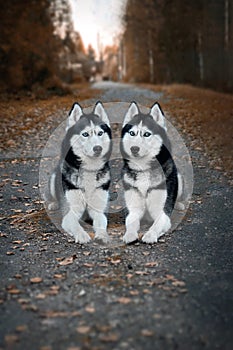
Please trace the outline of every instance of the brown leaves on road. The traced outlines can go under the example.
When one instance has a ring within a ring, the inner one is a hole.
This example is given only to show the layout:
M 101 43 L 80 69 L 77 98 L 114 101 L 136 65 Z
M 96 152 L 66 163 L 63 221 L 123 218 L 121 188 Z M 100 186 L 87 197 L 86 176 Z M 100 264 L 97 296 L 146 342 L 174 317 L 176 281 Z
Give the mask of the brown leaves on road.
M 121 297 L 115 300 L 118 302 L 118 303 L 126 305 L 127 304 L 131 303 L 132 301 L 130 298 L 126 297 Z
M 80 327 L 76 327 L 78 328 L 76 329 L 79 334 L 86 334 L 90 332 L 91 331 L 91 327 L 89 326 L 78 326 Z
M 30 278 L 30 282 L 33 284 L 41 283 L 43 280 L 41 277 L 32 277 L 34 278 Z
M 60 266 L 64 266 L 72 264 L 77 257 L 75 254 L 69 257 L 65 258 L 61 261 L 59 263 Z M 57 258 L 58 261 L 60 258 Z

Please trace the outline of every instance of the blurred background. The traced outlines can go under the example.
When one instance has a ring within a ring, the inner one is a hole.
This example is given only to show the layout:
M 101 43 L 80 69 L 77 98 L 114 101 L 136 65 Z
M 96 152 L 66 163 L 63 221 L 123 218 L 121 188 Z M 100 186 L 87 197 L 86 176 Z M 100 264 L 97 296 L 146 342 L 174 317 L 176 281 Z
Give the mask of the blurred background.
M 128 82 L 139 82 L 156 84 L 185 83 L 206 87 L 221 91 L 233 92 L 233 2 L 229 0 L 113 0 L 10 0 L 12 1 L 0 0 L 0 74 L 1 78 L 0 91 L 14 92 L 21 90 L 35 90 L 41 87 L 62 94 L 64 84 L 89 81 L 108 80 Z

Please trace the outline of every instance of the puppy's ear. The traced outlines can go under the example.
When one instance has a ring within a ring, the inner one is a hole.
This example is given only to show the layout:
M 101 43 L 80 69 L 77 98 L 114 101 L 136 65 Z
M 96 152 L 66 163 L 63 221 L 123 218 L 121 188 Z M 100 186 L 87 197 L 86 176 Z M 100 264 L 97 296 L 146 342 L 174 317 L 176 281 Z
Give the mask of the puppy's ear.
M 163 129 L 167 130 L 165 120 L 164 114 L 159 104 L 159 103 L 156 102 L 151 108 L 150 114 L 157 124 L 159 124 Z
M 131 102 L 130 106 L 124 118 L 123 125 L 123 127 L 131 121 L 129 120 L 132 120 L 134 116 L 139 114 L 140 112 L 138 107 L 136 103 L 137 102 Z
M 110 127 L 110 123 L 106 112 L 101 102 L 99 101 L 98 101 L 95 106 L 93 113 L 99 117 L 102 121 Z
M 81 107 L 78 103 L 74 103 L 71 110 L 70 109 L 69 116 L 67 122 L 66 131 L 78 122 L 80 118 L 83 114 L 83 111 Z

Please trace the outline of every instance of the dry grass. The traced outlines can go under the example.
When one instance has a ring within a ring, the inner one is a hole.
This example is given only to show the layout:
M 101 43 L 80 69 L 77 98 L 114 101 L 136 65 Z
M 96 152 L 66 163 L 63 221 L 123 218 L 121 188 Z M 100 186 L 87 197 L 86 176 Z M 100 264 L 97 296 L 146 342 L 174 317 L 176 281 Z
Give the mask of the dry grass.
M 67 116 L 67 112 L 75 101 L 83 101 L 97 96 L 99 92 L 98 90 L 90 89 L 90 84 L 80 84 L 72 85 L 72 92 L 64 96 L 50 96 L 46 98 L 40 99 L 32 95 L 28 96 L 24 94 L 14 95 L 4 95 L 0 96 L 0 113 L 1 121 L 0 138 L 1 150 L 5 151 L 17 149 L 27 138 L 41 132 L 41 128 L 45 129 L 48 128 L 48 135 L 50 128 L 55 128 L 61 121 L 61 114 L 64 121 Z M 56 113 L 60 117 L 56 119 Z

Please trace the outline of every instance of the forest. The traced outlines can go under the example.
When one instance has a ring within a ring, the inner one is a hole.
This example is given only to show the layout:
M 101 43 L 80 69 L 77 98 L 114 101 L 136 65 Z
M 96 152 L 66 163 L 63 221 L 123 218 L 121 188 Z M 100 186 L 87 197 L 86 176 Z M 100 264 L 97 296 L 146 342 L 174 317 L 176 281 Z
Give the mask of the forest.
M 69 84 L 75 81 L 89 81 L 93 72 L 104 72 L 104 63 L 107 68 L 107 78 L 129 82 L 139 82 L 156 84 L 185 83 L 211 88 L 217 90 L 229 92 L 233 92 L 233 3 L 229 0 L 144 0 L 127 0 L 124 10 L 121 14 L 123 30 L 114 47 L 106 47 L 100 62 L 95 60 L 95 51 L 90 47 L 85 50 L 80 34 L 74 30 L 71 13 L 71 8 L 69 0 L 25 0 L 24 2 L 16 0 L 6 1 L 0 0 L 1 7 L 0 18 L 0 72 L 1 76 L 0 91 L 14 92 L 23 89 L 30 90 L 42 87 L 58 93 L 63 91 L 63 83 Z
M 147 0 L 143 1 L 137 0 L 128 0 L 124 18 L 125 22 L 125 30 L 122 40 L 122 49 L 124 53 L 123 68 L 126 79 L 130 81 L 157 83 L 188 83 L 208 87 L 219 90 L 233 91 L 233 5 L 232 1 L 226 0 Z

